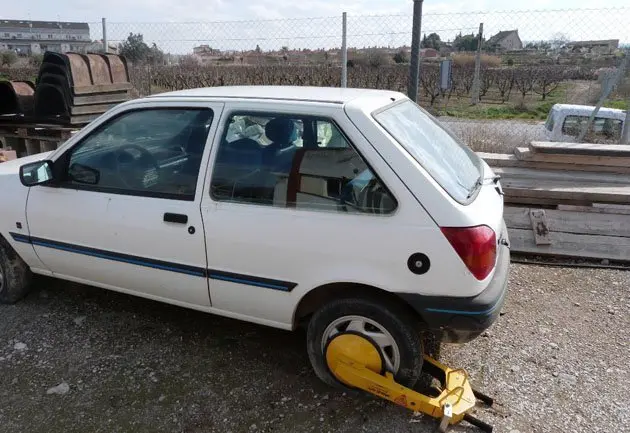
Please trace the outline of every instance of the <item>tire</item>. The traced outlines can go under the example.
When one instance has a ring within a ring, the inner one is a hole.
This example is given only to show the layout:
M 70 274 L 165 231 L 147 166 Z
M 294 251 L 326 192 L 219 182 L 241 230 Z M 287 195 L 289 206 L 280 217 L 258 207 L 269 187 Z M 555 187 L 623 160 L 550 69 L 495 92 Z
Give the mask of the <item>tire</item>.
M 307 329 L 307 348 L 310 361 L 317 376 L 328 385 L 348 391 L 353 391 L 336 379 L 327 366 L 323 347 L 326 343 L 323 339 L 330 340 L 326 336 L 328 329 L 338 321 L 354 317 L 359 317 L 375 323 L 384 329 L 394 341 L 397 349 L 399 361 L 397 370 L 393 371 L 395 380 L 402 385 L 413 388 L 421 374 L 423 359 L 423 341 L 419 322 L 403 307 L 391 302 L 384 302 L 380 300 L 357 298 L 338 299 L 326 304 L 312 316 Z M 380 352 L 388 351 L 387 359 L 396 359 L 389 347 Z M 366 328 L 375 329 L 370 322 Z
M 5 239 L 0 236 L 0 303 L 5 304 L 12 304 L 18 301 L 27 295 L 31 288 L 32 274 L 27 264 L 22 260 Z

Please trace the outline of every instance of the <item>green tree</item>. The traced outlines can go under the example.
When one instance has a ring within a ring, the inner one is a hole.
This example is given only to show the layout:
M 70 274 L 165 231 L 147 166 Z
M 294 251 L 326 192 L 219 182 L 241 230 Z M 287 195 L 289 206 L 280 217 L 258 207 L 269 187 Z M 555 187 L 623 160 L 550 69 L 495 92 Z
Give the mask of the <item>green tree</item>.
M 14 64 L 17 60 L 18 58 L 17 54 L 13 51 L 12 50 L 8 50 L 6 51 L 2 51 L 0 55 L 0 62 L 2 66 L 10 66 Z
M 130 61 L 136 63 L 163 64 L 165 56 L 162 50 L 154 43 L 153 43 L 151 47 L 146 44 L 143 39 L 143 35 L 138 33 L 139 34 L 130 33 L 126 40 L 119 45 L 119 53 Z
M 120 54 L 130 61 L 133 62 L 143 62 L 148 56 L 151 50 L 149 46 L 144 42 L 142 34 L 138 34 L 130 33 L 126 40 L 122 42 L 119 46 L 119 50 Z
M 43 54 L 34 54 L 29 57 L 28 62 L 30 66 L 36 67 L 40 67 L 40 66 L 43 61 Z
M 428 36 L 425 34 L 421 43 L 421 48 L 432 48 L 436 50 L 440 49 L 442 45 L 442 42 L 439 35 L 436 33 L 430 33 Z
M 472 34 L 466 35 L 462 35 L 460 32 L 456 37 L 452 45 L 459 51 L 476 51 L 478 44 L 478 35 Z
M 405 51 L 401 50 L 394 54 L 393 59 L 395 63 L 399 64 L 403 63 L 407 63 L 409 60 Z
M 150 49 L 146 58 L 147 62 L 153 65 L 157 65 L 164 64 L 165 60 L 165 55 L 154 42 Z

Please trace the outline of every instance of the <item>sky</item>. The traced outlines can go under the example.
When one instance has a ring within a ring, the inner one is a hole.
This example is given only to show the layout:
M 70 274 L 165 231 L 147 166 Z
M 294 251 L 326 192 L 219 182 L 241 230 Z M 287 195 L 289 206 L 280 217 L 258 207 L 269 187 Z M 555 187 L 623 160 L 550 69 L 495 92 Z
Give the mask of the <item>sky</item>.
M 132 0 L 22 0 L 18 2 L 5 2 L 0 10 L 0 19 L 16 19 L 78 21 L 91 23 L 91 38 L 101 39 L 101 17 L 107 17 L 107 32 L 110 43 L 122 40 L 131 32 L 141 32 L 148 43 L 155 42 L 166 51 L 182 53 L 191 50 L 193 46 L 204 44 L 223 49 L 252 49 L 258 44 L 264 49 L 274 49 L 284 45 L 293 48 L 330 48 L 340 45 L 341 13 L 348 12 L 349 46 L 397 46 L 409 43 L 413 0 Z M 476 32 L 480 22 L 484 22 L 485 34 L 517 28 L 522 40 L 538 40 L 551 38 L 558 33 L 563 33 L 571 39 L 618 39 L 630 43 L 630 2 L 626 0 L 606 0 L 597 4 L 586 0 L 532 0 L 512 6 L 501 0 L 424 0 L 423 32 L 437 32 L 445 41 L 454 38 L 456 34 Z M 609 10 L 579 11 L 574 9 L 605 7 Z M 371 18 L 364 15 L 378 15 Z M 522 12 L 525 6 L 528 12 Z

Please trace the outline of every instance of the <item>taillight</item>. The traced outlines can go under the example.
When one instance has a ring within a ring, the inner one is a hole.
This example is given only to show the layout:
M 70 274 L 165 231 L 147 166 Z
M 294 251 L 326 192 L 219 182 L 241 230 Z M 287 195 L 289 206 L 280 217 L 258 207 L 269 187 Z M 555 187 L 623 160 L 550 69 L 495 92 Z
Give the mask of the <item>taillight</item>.
M 452 246 L 474 276 L 479 280 L 485 279 L 493 269 L 495 265 L 497 251 L 496 244 L 496 234 L 491 228 L 485 225 L 470 227 L 442 227 L 441 230 Z

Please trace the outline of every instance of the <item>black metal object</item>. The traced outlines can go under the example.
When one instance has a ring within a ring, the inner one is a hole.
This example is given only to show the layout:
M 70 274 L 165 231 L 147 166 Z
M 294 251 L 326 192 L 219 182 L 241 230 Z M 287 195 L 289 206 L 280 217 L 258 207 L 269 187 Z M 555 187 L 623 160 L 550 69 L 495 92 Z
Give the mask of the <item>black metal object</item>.
M 492 406 L 494 403 L 494 399 L 491 397 L 475 389 L 472 389 L 474 395 L 476 399 L 480 400 L 488 406 Z
M 0 114 L 5 115 L 27 115 L 31 113 L 33 108 L 34 91 L 35 87 L 33 83 L 29 81 L 0 81 Z
M 186 224 L 188 221 L 188 216 L 184 214 L 170 213 L 165 213 L 163 218 L 165 222 L 168 222 L 180 224 Z
M 130 99 L 131 84 L 126 60 L 121 56 L 111 54 L 91 53 L 86 54 L 72 53 L 63 54 L 46 51 L 39 71 L 34 96 L 34 105 L 33 116 L 38 123 L 51 122 L 62 124 L 80 126 L 90 122 L 116 105 Z
M 465 414 L 463 420 L 477 427 L 483 431 L 487 433 L 492 433 L 493 431 L 493 426 L 484 422 L 481 420 L 469 414 Z

